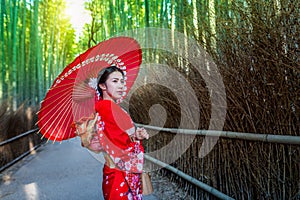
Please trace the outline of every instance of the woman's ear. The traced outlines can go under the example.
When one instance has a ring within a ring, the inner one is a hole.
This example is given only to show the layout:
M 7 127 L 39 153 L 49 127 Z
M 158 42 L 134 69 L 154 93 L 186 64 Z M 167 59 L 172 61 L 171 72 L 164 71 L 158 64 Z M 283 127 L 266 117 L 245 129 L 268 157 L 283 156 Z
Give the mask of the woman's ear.
M 102 84 L 99 84 L 100 89 L 103 91 L 107 90 L 106 89 L 106 85 L 104 83 L 100 83 Z

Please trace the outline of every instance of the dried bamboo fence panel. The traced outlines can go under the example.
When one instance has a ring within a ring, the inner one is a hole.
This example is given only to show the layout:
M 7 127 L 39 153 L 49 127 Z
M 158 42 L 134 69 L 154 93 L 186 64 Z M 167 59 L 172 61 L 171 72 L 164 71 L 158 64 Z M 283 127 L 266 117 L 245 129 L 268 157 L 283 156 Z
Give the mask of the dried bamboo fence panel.
M 36 108 L 30 108 L 32 107 L 25 108 L 23 104 L 14 112 L 8 103 L 3 102 L 0 107 L 0 141 L 1 143 L 7 140 L 26 132 L 27 131 L 33 129 L 36 119 L 35 112 L 36 114 Z M 23 153 L 28 151 L 38 144 L 42 143 L 40 135 L 35 134 L 30 135 L 0 146 L 0 168 L 4 166 L 23 154 Z
M 199 31 L 201 35 L 198 41 L 213 58 L 222 76 L 226 91 L 227 111 L 223 131 L 284 136 L 300 136 L 300 52 L 299 48 L 300 28 L 300 2 L 287 0 L 275 1 L 230 1 L 230 7 L 220 9 L 216 18 L 217 28 L 214 36 L 207 22 L 199 18 Z M 198 158 L 204 136 L 197 136 L 194 141 L 181 157 L 171 164 L 175 167 L 236 199 L 300 199 L 300 149 L 299 145 L 274 143 L 236 139 L 221 138 L 211 152 L 203 158 Z M 188 117 L 188 112 L 192 112 L 192 108 L 181 116 L 181 108 L 175 95 L 169 89 L 159 86 L 145 83 L 143 87 L 136 91 L 131 97 L 129 110 L 135 122 L 142 124 L 148 124 L 152 121 L 148 111 L 151 107 L 158 104 L 164 108 L 166 119 L 159 119 L 163 122 L 163 127 L 172 128 L 178 128 L 182 117 Z M 198 130 L 208 130 L 211 116 L 211 99 L 204 80 L 194 67 L 188 61 L 169 53 L 156 50 L 145 50 L 150 57 L 155 59 L 148 61 L 154 63 L 158 61 L 172 67 L 183 75 L 193 88 L 199 102 L 200 118 Z M 152 151 L 166 146 L 175 136 L 170 133 L 159 133 L 155 132 L 149 141 L 145 143 L 147 151 Z M 214 198 L 192 187 L 177 177 L 170 175 L 174 181 L 182 182 L 182 186 L 190 190 L 191 195 L 203 198 Z M 209 41 L 213 36 L 216 41 L 216 46 L 210 45 Z M 159 155 L 164 159 L 168 155 Z

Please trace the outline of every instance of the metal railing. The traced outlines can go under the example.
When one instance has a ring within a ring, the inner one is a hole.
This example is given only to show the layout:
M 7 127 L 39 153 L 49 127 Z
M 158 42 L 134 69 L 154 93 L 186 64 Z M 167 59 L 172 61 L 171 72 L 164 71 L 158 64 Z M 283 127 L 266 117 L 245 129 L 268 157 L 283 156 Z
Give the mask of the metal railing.
M 171 128 L 164 128 L 146 125 L 140 124 L 135 124 L 138 126 L 142 126 L 147 129 L 157 131 L 162 131 L 177 134 L 197 135 L 204 136 L 211 136 L 227 138 L 236 139 L 267 142 L 272 143 L 280 143 L 285 144 L 300 145 L 300 136 L 282 135 L 260 134 L 248 133 L 234 132 L 226 131 L 204 130 L 179 129 Z M 170 165 L 163 162 L 147 155 L 145 155 L 145 159 L 151 162 L 164 168 L 198 187 L 220 199 L 228 199 L 232 200 L 233 198 L 204 183 L 181 171 L 175 168 Z
M 0 171 L 1 172 L 14 164 L 25 157 L 26 156 L 28 155 L 33 151 L 35 150 L 42 144 L 40 143 L 36 145 L 13 160 L 3 166 L 1 166 Z M 28 135 L 36 133 L 39 130 L 37 129 L 33 129 L 21 134 L 7 140 L 0 142 L 0 147 L 17 140 L 24 137 L 28 136 Z
M 290 144 L 295 145 L 300 145 L 300 136 L 284 135 L 263 134 L 259 133 L 252 133 L 234 132 L 228 131 L 206 130 L 200 130 L 182 129 L 168 128 L 164 128 L 146 125 L 140 124 L 135 124 L 138 126 L 143 126 L 143 127 L 151 130 L 168 132 L 176 134 L 198 135 L 205 136 L 211 136 L 229 138 L 233 139 L 237 139 L 248 140 L 265 142 L 274 143 Z
M 208 185 L 198 180 L 174 167 L 161 161 L 154 158 L 145 154 L 145 159 L 146 159 L 151 162 L 166 169 L 180 177 L 193 184 L 207 192 L 211 194 L 220 199 L 225 200 L 233 200 L 235 199 L 227 195 Z

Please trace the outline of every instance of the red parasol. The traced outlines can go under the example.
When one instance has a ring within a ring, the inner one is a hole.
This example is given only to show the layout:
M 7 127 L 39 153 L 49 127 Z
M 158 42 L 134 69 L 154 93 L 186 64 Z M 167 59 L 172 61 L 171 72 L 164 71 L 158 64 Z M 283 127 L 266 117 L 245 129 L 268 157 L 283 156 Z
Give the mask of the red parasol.
M 88 84 L 94 81 L 99 71 L 104 68 L 111 65 L 115 65 L 124 71 L 127 91 L 131 88 L 138 74 L 140 65 L 142 61 L 142 51 L 137 41 L 132 38 L 126 37 L 115 37 L 102 42 L 95 46 L 89 49 L 84 53 L 80 55 L 70 64 L 62 72 L 55 80 L 53 84 L 47 93 L 45 99 L 42 101 L 40 110 L 38 113 L 38 125 L 43 136 L 54 141 L 61 141 L 75 137 L 75 128 L 72 126 L 74 121 L 79 121 L 81 118 L 90 116 L 94 112 L 94 107 L 96 96 L 95 90 Z M 125 92 L 123 98 L 127 95 Z

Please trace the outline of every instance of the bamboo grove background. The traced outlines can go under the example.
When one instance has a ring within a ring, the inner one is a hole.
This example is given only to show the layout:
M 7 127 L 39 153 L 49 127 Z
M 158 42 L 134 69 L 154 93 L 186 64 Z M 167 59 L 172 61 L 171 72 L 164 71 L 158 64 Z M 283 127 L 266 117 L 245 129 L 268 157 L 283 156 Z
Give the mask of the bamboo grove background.
M 63 14 L 67 4 L 61 0 L 50 1 L 34 0 L 1 0 L 0 7 L 0 71 L 1 69 L 0 78 L 0 141 L 4 141 L 28 130 L 35 128 L 35 123 L 37 120 L 36 113 L 39 107 L 39 103 L 45 95 L 52 82 L 66 64 L 72 61 L 76 52 L 75 31 L 72 27 L 67 17 Z M 0 166 L 3 166 L 30 149 L 37 144 L 41 142 L 40 136 L 35 134 L 0 147 Z
M 7 100 L 14 108 L 14 109 L 26 101 L 28 105 L 38 105 L 44 96 L 46 91 L 50 86 L 54 78 L 66 64 L 74 59 L 74 50 L 72 46 L 75 40 L 75 32 L 66 16 L 61 14 L 66 7 L 64 1 L 39 1 L 17 0 L 1 0 L 0 15 L 0 27 L 1 65 L 0 100 Z
M 74 31 L 60 12 L 64 5 L 63 1 L 5 1 L 1 0 L 1 40 L 1 72 L 2 99 L 15 99 L 18 105 L 25 100 L 34 105 L 42 98 L 53 79 L 66 63 L 70 62 L 75 54 L 81 52 L 103 40 L 127 30 L 146 27 L 160 27 L 183 33 L 187 36 L 193 38 L 212 56 L 220 71 L 226 88 L 227 112 L 224 129 L 230 131 L 285 135 L 300 135 L 300 52 L 299 48 L 300 38 L 300 2 L 292 0 L 239 0 L 235 1 L 225 0 L 143 0 L 116 0 L 112 1 L 96 0 L 87 1 L 85 8 L 91 12 L 92 22 L 85 25 L 85 29 L 78 42 L 74 43 Z M 198 154 L 204 137 L 199 136 L 185 153 L 172 165 L 230 196 L 237 199 L 300 199 L 300 147 L 295 145 L 287 145 L 228 139 L 220 139 L 212 151 L 205 157 L 200 159 Z M 151 106 L 158 103 L 166 109 L 167 115 L 166 127 L 178 127 L 180 120 L 180 107 L 176 98 L 168 89 L 155 85 L 147 85 L 135 92 L 130 100 L 130 112 L 135 122 L 146 124 L 150 122 L 148 111 Z M 194 88 L 200 103 L 200 118 L 199 129 L 208 129 L 210 117 L 210 98 L 204 80 L 189 63 L 173 55 L 151 49 L 143 50 L 144 58 L 151 62 L 165 63 L 182 73 Z M 148 152 L 159 149 L 169 143 L 174 136 L 167 133 L 155 134 L 145 145 Z M 167 175 L 187 189 L 195 198 L 212 199 L 214 198 L 163 170 L 160 172 Z

